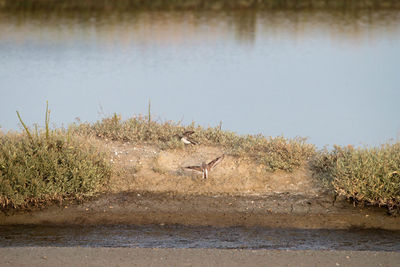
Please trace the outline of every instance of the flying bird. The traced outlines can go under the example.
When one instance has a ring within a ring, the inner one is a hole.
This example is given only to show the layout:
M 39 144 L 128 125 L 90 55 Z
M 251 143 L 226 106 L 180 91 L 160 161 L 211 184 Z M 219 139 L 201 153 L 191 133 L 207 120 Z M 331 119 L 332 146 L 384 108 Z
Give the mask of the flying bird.
M 201 172 L 202 172 L 204 180 L 205 179 L 209 178 L 208 177 L 209 172 L 218 164 L 221 162 L 224 157 L 224 155 L 223 155 L 219 157 L 218 157 L 207 164 L 208 163 L 204 162 L 199 166 L 188 166 L 184 168 L 189 169 L 196 171 Z

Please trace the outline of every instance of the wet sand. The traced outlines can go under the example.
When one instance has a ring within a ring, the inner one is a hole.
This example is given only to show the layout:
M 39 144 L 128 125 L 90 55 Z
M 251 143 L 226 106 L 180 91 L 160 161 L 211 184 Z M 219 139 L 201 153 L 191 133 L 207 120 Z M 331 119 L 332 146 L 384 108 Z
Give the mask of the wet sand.
M 0 266 L 7 266 L 267 266 L 381 266 L 397 266 L 400 261 L 400 252 L 349 251 L 304 251 L 296 250 L 292 251 L 276 250 L 233 250 L 211 249 L 169 249 L 147 248 L 84 248 L 80 247 L 68 248 L 40 247 L 28 247 L 24 248 L 0 248 Z
M 211 226 L 225 227 L 240 226 L 250 227 L 254 226 L 280 228 L 313 229 L 375 229 L 400 230 L 400 217 L 389 216 L 384 209 L 371 207 L 355 207 L 344 200 L 333 200 L 331 196 L 327 195 L 310 196 L 289 194 L 279 194 L 264 196 L 194 195 L 184 195 L 171 192 L 167 193 L 141 192 L 130 192 L 104 195 L 97 199 L 80 204 L 67 204 L 57 205 L 40 210 L 35 210 L 28 212 L 16 212 L 0 213 L 0 225 L 21 225 L 25 224 L 42 225 L 116 225 L 120 224 L 139 225 L 147 225 L 151 224 L 162 225 Z

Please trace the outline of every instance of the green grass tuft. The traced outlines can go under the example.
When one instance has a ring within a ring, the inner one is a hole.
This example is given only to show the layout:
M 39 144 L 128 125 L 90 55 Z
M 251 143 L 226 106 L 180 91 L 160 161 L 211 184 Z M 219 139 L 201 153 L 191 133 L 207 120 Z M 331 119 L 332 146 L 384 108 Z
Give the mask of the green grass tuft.
M 107 182 L 111 174 L 111 167 L 105 160 L 105 156 L 92 147 L 71 136 L 63 130 L 50 130 L 48 126 L 50 117 L 46 116 L 46 128 L 43 132 L 36 129 L 35 134 L 32 135 L 17 112 L 20 120 L 27 134 L 10 133 L 6 134 L 0 133 L 0 208 L 5 209 L 11 208 L 20 209 L 45 205 L 53 201 L 62 201 L 68 199 L 74 200 L 81 199 L 95 195 Z M 48 108 L 46 108 L 46 115 L 48 114 Z
M 393 144 L 386 144 L 379 147 L 371 148 L 354 148 L 351 146 L 345 147 L 335 146 L 332 151 L 323 151 L 316 156 L 312 163 L 312 165 L 316 173 L 326 185 L 333 189 L 338 194 L 344 196 L 357 202 L 373 204 L 381 206 L 387 206 L 391 212 L 400 207 L 400 142 Z
M 76 140 L 72 139 L 68 141 L 65 133 L 59 132 L 52 132 L 48 139 L 45 139 L 45 134 L 41 133 L 32 140 L 19 134 L 9 134 L 0 137 L 0 205 L 4 208 L 23 208 L 42 203 L 44 204 L 50 201 L 68 199 L 79 199 L 91 196 L 98 192 L 107 181 L 110 176 L 111 167 L 104 161 L 104 156 L 100 154 L 92 147 L 83 145 Z

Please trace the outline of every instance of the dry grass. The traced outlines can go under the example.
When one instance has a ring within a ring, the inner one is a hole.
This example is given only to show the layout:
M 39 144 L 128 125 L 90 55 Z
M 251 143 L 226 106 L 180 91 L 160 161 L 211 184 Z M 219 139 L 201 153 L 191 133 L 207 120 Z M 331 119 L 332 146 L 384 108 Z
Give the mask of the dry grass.
M 282 170 L 291 172 L 306 162 L 315 152 L 315 145 L 307 144 L 304 138 L 289 139 L 282 137 L 265 137 L 261 135 L 249 135 L 241 136 L 229 131 L 220 130 L 220 127 L 214 127 L 204 128 L 193 123 L 189 126 L 185 126 L 169 121 L 161 123 L 151 120 L 147 117 L 139 116 L 123 121 L 119 115 L 115 114 L 112 117 L 104 119 L 93 124 L 85 123 L 76 124 L 71 126 L 70 130 L 78 134 L 90 136 L 95 136 L 104 139 L 118 141 L 138 143 L 145 143 L 155 145 L 164 150 L 173 149 L 182 149 L 184 146 L 178 137 L 184 132 L 188 130 L 194 130 L 195 132 L 192 136 L 199 144 L 209 146 L 217 146 L 222 147 L 226 154 L 233 156 L 249 158 L 262 165 L 269 171 Z

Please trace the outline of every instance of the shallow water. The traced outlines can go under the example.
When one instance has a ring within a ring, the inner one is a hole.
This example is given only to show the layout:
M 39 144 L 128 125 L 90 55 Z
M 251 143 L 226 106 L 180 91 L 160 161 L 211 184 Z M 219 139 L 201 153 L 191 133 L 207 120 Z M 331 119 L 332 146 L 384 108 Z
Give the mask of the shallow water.
M 59 126 L 73 122 L 78 117 L 84 121 L 95 121 L 114 112 L 122 114 L 124 118 L 140 113 L 145 113 L 150 98 L 153 115 L 162 120 L 181 121 L 186 124 L 195 121 L 204 126 L 216 126 L 222 121 L 222 128 L 244 134 L 284 135 L 288 137 L 302 136 L 321 147 L 326 144 L 377 144 L 400 137 L 400 104 L 400 77 L 398 73 L 400 58 L 400 12 L 389 10 L 352 10 L 293 11 L 289 10 L 269 11 L 246 10 L 230 11 L 78 12 L 0 13 L 0 125 L 4 129 L 18 129 L 18 121 L 15 113 L 17 109 L 28 124 L 37 123 L 43 126 L 45 101 L 49 99 L 52 122 Z
M 36 226 L 27 225 L 23 226 L 0 226 L 0 247 L 51 246 L 67 247 L 72 246 L 103 247 L 147 247 L 170 248 L 210 248 L 233 249 L 266 249 L 317 250 L 400 251 L 400 231 L 371 230 L 314 230 L 280 229 L 249 227 L 251 228 L 239 227 L 224 228 L 210 227 L 163 226 L 156 225 L 150 226 L 133 226 L 125 225 L 103 226 Z

